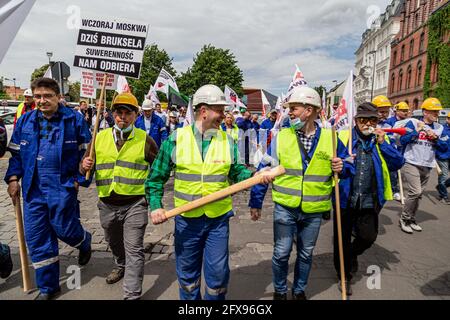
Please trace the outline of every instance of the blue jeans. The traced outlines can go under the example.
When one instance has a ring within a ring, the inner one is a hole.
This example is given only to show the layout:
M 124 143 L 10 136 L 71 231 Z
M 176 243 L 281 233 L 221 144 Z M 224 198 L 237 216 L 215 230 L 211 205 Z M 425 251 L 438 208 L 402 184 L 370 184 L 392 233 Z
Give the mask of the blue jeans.
M 275 292 L 283 294 L 288 292 L 287 282 L 288 268 L 288 263 L 295 235 L 296 239 L 297 254 L 294 273 L 293 291 L 294 295 L 305 291 L 312 264 L 312 255 L 319 234 L 322 218 L 322 213 L 308 214 L 303 213 L 300 208 L 289 208 L 275 203 L 274 218 L 274 251 L 272 260 L 273 280 Z
M 448 199 L 448 193 L 447 188 L 450 187 L 449 168 L 450 163 L 450 159 L 446 159 L 448 160 L 437 160 L 437 162 L 442 172 L 442 174 L 438 176 L 438 184 L 437 188 L 440 196 L 441 198 Z

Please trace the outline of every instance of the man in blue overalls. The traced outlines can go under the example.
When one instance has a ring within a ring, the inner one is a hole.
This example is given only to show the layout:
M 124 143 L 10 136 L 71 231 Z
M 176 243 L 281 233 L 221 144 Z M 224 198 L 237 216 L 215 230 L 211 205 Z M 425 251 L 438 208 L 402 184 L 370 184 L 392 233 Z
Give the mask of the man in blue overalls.
M 48 78 L 40 78 L 31 83 L 37 109 L 27 113 L 19 119 L 9 145 L 11 156 L 5 180 L 8 184 L 8 192 L 14 204 L 19 201 L 20 193 L 19 179 L 22 179 L 22 193 L 24 197 L 24 221 L 25 237 L 33 265 L 35 269 L 37 286 L 40 291 L 37 300 L 49 300 L 55 298 L 60 291 L 59 276 L 58 239 L 79 250 L 78 265 L 86 265 L 91 257 L 91 234 L 84 230 L 80 222 L 80 211 L 77 197 L 79 185 L 87 186 L 88 182 L 79 172 L 79 163 L 91 138 L 88 126 L 82 115 L 60 104 L 60 90 L 57 82 Z
M 159 148 L 161 145 L 162 141 L 167 140 L 168 134 L 165 122 L 154 112 L 154 105 L 151 100 L 145 99 L 142 106 L 143 115 L 139 116 L 135 123 L 135 127 L 146 131 L 149 136 L 155 141 Z

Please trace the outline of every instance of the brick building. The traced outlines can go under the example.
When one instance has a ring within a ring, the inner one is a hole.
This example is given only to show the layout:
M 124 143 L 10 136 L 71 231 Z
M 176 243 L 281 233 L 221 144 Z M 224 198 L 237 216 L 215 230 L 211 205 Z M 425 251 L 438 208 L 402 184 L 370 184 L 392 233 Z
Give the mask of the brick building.
M 263 107 L 262 99 L 261 90 L 263 91 L 272 107 L 274 107 L 276 103 L 277 99 L 277 97 L 265 90 L 260 89 L 256 88 L 243 88 L 244 94 L 243 101 L 246 105 L 248 109 L 251 113 L 253 113 L 261 115 L 262 113 L 262 105 Z
M 447 0 L 405 0 L 402 12 L 401 13 L 400 30 L 398 34 L 391 45 L 391 56 L 388 89 L 388 96 L 394 104 L 403 101 L 407 102 L 413 110 L 418 109 L 423 101 L 423 87 L 426 69 L 427 57 L 427 47 L 428 39 L 426 23 L 428 19 L 434 11 L 449 1 Z

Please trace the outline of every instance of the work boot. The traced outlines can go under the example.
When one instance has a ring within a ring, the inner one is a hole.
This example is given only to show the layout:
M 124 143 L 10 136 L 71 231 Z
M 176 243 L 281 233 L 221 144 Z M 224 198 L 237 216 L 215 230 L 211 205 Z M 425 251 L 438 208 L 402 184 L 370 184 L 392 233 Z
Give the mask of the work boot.
M 52 293 L 44 293 L 40 292 L 38 296 L 34 299 L 37 300 L 53 300 L 57 298 L 60 295 L 61 291 L 59 288 L 58 290 Z
M 0 261 L 0 277 L 1 279 L 5 279 L 10 276 L 11 272 L 12 272 L 13 266 L 12 260 L 10 252 L 10 247 L 6 245 L 3 246 L 5 247 L 7 252 L 3 259 L 1 260 Z
M 402 219 L 400 219 L 399 223 L 401 230 L 405 232 L 405 233 L 412 234 L 413 232 L 412 227 L 411 229 L 410 222 L 408 221 L 406 221 Z
M 346 280 L 345 282 L 346 290 L 346 294 L 347 296 L 351 296 L 352 295 L 352 291 L 351 284 L 350 280 Z M 338 288 L 341 293 L 342 291 L 342 287 L 340 279 L 338 283 Z
M 90 260 L 92 252 L 91 247 L 90 245 L 89 248 L 89 249 L 85 251 L 79 250 L 78 264 L 81 266 L 83 266 L 87 264 Z
M 274 292 L 273 296 L 273 300 L 287 300 L 287 294 L 285 293 L 280 293 Z
M 121 280 L 124 276 L 125 268 L 121 267 L 115 267 L 111 272 L 106 278 L 106 283 L 108 284 L 112 284 L 116 283 Z
M 305 294 L 302 290 L 302 292 L 296 293 L 292 293 L 292 298 L 293 300 L 302 301 L 306 301 L 307 299 Z

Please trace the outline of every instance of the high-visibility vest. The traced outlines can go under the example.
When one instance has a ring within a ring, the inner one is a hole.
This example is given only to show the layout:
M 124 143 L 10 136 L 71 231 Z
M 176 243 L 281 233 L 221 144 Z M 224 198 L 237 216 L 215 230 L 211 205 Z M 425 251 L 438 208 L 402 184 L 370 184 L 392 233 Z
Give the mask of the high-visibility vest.
M 234 141 L 236 142 L 238 141 L 239 133 L 239 129 L 236 124 L 234 124 L 232 129 L 227 128 L 223 131 L 225 131 L 229 134 L 230 134 Z
M 381 152 L 380 148 L 378 144 L 376 144 L 376 146 L 377 152 L 381 161 L 384 189 L 384 197 L 386 201 L 394 200 L 393 199 L 393 197 L 390 177 L 390 173 L 386 162 Z M 350 131 L 348 130 L 343 130 L 338 133 L 338 136 L 342 143 L 347 147 L 348 147 Z M 390 144 L 390 140 L 388 136 L 386 134 L 385 137 L 386 142 Z
M 217 129 L 217 134 L 212 138 L 206 155 L 204 161 L 203 159 L 193 133 L 192 126 L 188 126 L 177 130 L 176 147 L 176 164 L 175 173 L 174 192 L 175 208 L 195 200 L 223 189 L 229 186 L 228 176 L 231 166 L 231 156 L 230 145 L 226 133 Z M 229 196 L 223 199 L 203 206 L 183 214 L 184 217 L 191 218 L 199 217 L 205 214 L 208 218 L 215 218 L 223 215 L 232 210 L 232 198 Z
M 333 154 L 332 139 L 332 132 L 328 129 L 322 129 L 316 149 L 305 173 L 303 168 L 302 157 L 298 143 L 297 136 L 293 128 L 288 128 L 280 131 L 277 136 L 277 155 L 281 165 L 286 168 L 286 174 L 275 179 L 272 192 L 273 201 L 284 206 L 292 208 L 296 208 L 300 206 L 304 213 L 314 213 L 325 212 L 331 210 L 331 196 L 333 185 L 331 162 Z
M 140 129 L 134 128 L 128 139 L 118 153 L 112 130 L 114 128 L 108 128 L 98 133 L 95 141 L 96 163 L 96 170 L 95 174 L 97 189 L 100 198 L 107 197 L 113 192 L 120 195 L 145 195 L 145 189 L 144 184 L 149 172 L 149 164 L 145 159 L 146 132 Z
M 15 125 L 18 120 L 23 114 L 23 112 L 25 107 L 25 103 L 23 102 L 19 104 L 17 108 L 16 113 L 14 125 Z M 34 108 L 34 102 L 31 107 L 32 111 Z

